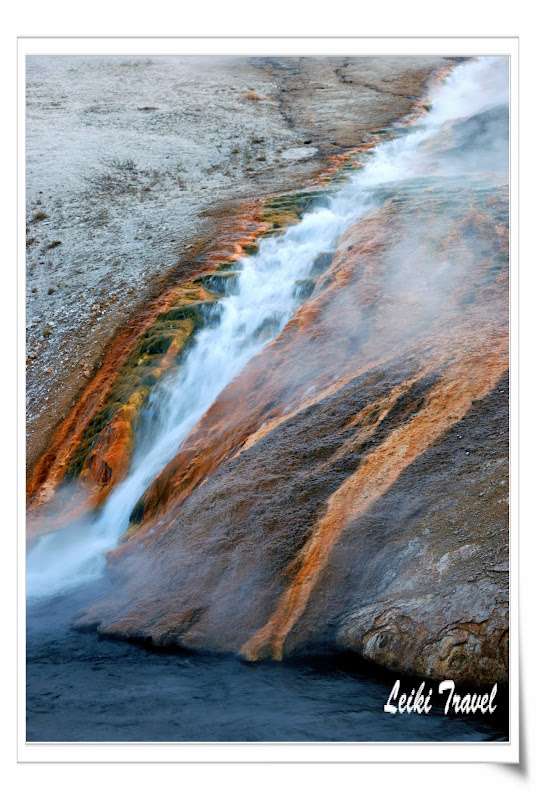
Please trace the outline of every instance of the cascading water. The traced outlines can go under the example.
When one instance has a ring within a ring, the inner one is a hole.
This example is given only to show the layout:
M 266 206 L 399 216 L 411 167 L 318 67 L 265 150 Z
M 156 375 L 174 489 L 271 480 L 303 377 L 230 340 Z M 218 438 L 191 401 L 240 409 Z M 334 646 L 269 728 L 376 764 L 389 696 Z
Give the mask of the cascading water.
M 377 146 L 362 169 L 327 199 L 326 206 L 307 213 L 299 223 L 280 235 L 261 242 L 258 253 L 243 260 L 235 290 L 218 302 L 213 322 L 201 330 L 180 369 L 154 390 L 138 434 L 138 444 L 128 477 L 111 493 L 95 520 L 84 519 L 69 528 L 42 536 L 29 552 L 27 560 L 27 593 L 29 597 L 45 596 L 59 593 L 100 576 L 105 566 L 105 555 L 117 542 L 128 526 L 130 516 L 138 500 L 156 476 L 175 454 L 181 443 L 223 389 L 267 342 L 279 333 L 300 304 L 298 286 L 309 277 L 317 255 L 334 249 L 341 234 L 351 225 L 377 206 L 405 180 L 430 172 L 430 164 L 422 169 L 422 145 L 438 133 L 447 120 L 461 119 L 489 107 L 508 103 L 508 72 L 506 60 L 498 58 L 481 58 L 459 65 L 433 93 L 431 113 L 399 137 Z

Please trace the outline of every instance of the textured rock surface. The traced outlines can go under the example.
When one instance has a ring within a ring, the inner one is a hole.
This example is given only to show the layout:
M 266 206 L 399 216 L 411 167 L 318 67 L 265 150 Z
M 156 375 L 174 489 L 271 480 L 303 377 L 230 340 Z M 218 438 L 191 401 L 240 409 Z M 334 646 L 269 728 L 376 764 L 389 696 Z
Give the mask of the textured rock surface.
M 224 390 L 144 496 L 122 546 L 109 557 L 115 581 L 114 592 L 86 612 L 77 623 L 113 635 L 149 638 L 157 644 L 179 643 L 187 647 L 238 652 L 248 659 L 279 658 L 304 651 L 344 647 L 397 670 L 437 678 L 445 675 L 478 684 L 508 678 L 508 394 L 508 190 L 474 178 L 447 192 L 443 181 L 430 177 L 407 182 L 376 212 L 352 228 L 340 242 L 332 264 L 282 333 Z M 453 139 L 436 144 L 447 153 Z

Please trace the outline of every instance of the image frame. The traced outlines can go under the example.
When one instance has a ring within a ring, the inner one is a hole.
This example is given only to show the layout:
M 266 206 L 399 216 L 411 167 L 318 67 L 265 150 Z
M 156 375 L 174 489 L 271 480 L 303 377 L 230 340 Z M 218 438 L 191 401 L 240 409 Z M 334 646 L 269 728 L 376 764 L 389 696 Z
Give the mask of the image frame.
M 518 116 L 519 50 L 517 37 L 230 37 L 22 37 L 18 38 L 18 320 L 18 444 L 19 454 L 17 474 L 18 532 L 18 759 L 23 762 L 60 762 L 305 763 L 406 762 L 410 761 L 449 762 L 488 762 L 517 763 L 519 759 L 519 476 L 518 472 L 519 396 L 519 338 L 518 177 Z M 27 742 L 25 738 L 25 538 L 24 529 L 25 507 L 24 357 L 25 217 L 25 58 L 30 55 L 288 55 L 311 56 L 342 55 L 502 55 L 510 58 L 510 429 L 510 660 L 509 664 L 510 738 L 509 742 L 467 743 L 444 742 L 296 743 L 207 743 L 203 742 L 135 743 L 113 742 L 103 743 Z

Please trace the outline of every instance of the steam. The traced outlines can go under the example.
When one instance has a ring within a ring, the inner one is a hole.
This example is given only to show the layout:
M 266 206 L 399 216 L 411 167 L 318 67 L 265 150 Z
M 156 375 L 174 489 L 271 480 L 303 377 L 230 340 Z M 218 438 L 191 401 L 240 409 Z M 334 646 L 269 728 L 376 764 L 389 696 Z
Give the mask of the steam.
M 465 63 L 451 72 L 439 86 L 434 88 L 430 94 L 432 107 L 427 118 L 427 125 L 438 127 L 448 121 L 475 115 L 488 108 L 509 104 L 509 71 L 507 58 L 483 57 Z
M 486 117 L 487 111 L 508 105 L 508 61 L 503 58 L 481 58 L 459 65 L 431 94 L 432 110 L 405 135 L 376 147 L 364 168 L 330 198 L 328 204 L 305 215 L 301 222 L 277 237 L 263 240 L 257 254 L 243 260 L 236 291 L 218 302 L 213 319 L 201 330 L 181 369 L 155 389 L 143 417 L 130 472 L 124 481 L 111 493 L 98 516 L 41 537 L 27 555 L 27 593 L 30 598 L 57 594 L 101 576 L 104 570 L 105 556 L 126 530 L 135 504 L 164 466 L 172 459 L 182 442 L 224 388 L 264 346 L 280 332 L 300 305 L 298 286 L 311 275 L 316 256 L 334 250 L 341 235 L 357 221 L 379 207 L 406 182 L 432 175 L 459 176 L 498 165 L 498 153 L 507 152 L 507 127 L 493 125 L 505 115 Z M 474 148 L 474 130 L 463 128 L 464 121 L 477 119 L 481 135 Z

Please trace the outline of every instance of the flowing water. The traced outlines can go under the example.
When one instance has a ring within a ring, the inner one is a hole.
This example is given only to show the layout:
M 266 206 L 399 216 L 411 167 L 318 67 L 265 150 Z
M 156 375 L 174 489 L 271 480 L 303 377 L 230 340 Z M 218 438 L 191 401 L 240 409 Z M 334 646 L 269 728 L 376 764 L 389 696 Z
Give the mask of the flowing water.
M 123 643 L 105 643 L 68 629 L 69 618 L 89 591 L 97 590 L 103 578 L 106 554 L 125 531 L 136 503 L 220 392 L 263 346 L 281 331 L 300 304 L 300 285 L 311 276 L 318 255 L 333 252 L 342 233 L 396 191 L 404 182 L 432 174 L 466 179 L 472 172 L 497 169 L 502 152 L 493 138 L 477 157 L 437 163 L 428 155 L 427 144 L 434 141 L 447 120 L 467 118 L 508 103 L 508 65 L 505 59 L 483 58 L 459 65 L 432 94 L 432 108 L 425 117 L 368 153 L 365 166 L 286 232 L 262 241 L 256 254 L 242 260 L 237 282 L 212 310 L 182 365 L 154 390 L 142 417 L 130 473 L 113 491 L 97 516 L 40 538 L 27 555 L 29 736 L 35 739 L 274 740 L 446 739 L 501 738 L 505 730 L 482 722 L 459 720 L 451 724 L 443 717 L 400 727 L 385 720 L 382 710 L 387 682 L 330 663 L 248 667 L 234 660 L 156 653 Z M 74 693 L 81 680 L 87 689 L 76 708 L 71 707 Z M 225 708 L 217 723 L 211 722 L 214 707 Z M 96 709 L 89 710 L 93 690 L 99 698 Z M 248 695 L 254 706 L 246 716 Z M 144 712 L 145 703 L 152 708 L 150 719 Z M 138 698 L 137 705 L 128 707 L 133 694 Z M 345 717 L 342 708 L 352 708 Z

